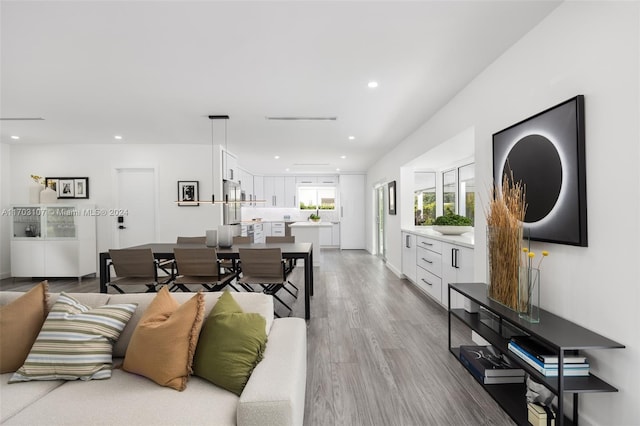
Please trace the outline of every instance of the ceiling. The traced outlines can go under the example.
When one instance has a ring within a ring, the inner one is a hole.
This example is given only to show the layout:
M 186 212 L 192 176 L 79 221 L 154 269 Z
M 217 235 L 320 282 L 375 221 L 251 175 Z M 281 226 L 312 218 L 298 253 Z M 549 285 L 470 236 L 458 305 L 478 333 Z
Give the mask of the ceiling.
M 560 4 L 556 1 L 295 1 L 281 2 L 149 1 L 27 2 L 1 1 L 0 142 L 15 144 L 197 144 L 224 143 L 239 159 L 239 164 L 255 174 L 325 173 L 366 171 L 373 163 L 420 126 L 493 61 Z M 270 120 L 266 117 L 335 117 L 335 120 Z M 208 114 L 229 114 L 226 139 L 224 135 L 224 120 L 211 122 Z M 9 118 L 45 118 L 41 120 L 5 120 Z M 378 88 L 368 88 L 368 81 L 378 81 Z

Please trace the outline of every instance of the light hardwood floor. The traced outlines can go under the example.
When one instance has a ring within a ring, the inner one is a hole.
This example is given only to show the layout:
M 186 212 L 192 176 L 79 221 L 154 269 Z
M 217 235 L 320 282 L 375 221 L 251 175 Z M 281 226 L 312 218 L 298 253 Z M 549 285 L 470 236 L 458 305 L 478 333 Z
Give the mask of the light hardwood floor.
M 447 314 L 444 308 L 420 292 L 408 281 L 397 278 L 380 259 L 360 250 L 323 250 L 323 264 L 315 270 L 315 285 L 311 308 L 311 319 L 308 324 L 308 363 L 305 414 L 305 425 L 372 425 L 379 426 L 402 425 L 514 425 L 510 419 L 447 349 Z M 98 290 L 98 279 L 86 278 L 81 281 L 62 279 L 50 280 L 50 291 L 88 292 Z M 290 278 L 301 290 L 292 315 L 304 317 L 302 267 L 297 267 Z M 0 280 L 0 290 L 27 290 L 34 281 L 22 279 Z M 454 343 L 469 342 L 469 330 L 454 322 Z

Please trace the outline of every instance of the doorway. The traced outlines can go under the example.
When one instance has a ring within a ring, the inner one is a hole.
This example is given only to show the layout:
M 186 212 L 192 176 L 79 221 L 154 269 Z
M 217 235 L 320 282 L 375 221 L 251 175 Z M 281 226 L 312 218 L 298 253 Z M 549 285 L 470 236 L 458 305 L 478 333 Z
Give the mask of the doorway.
M 156 177 L 154 168 L 117 168 L 116 173 L 116 213 L 113 219 L 115 236 L 115 247 L 124 248 L 156 241 Z
M 385 231 L 385 193 L 386 185 L 381 185 L 376 188 L 376 255 L 383 260 L 386 260 Z

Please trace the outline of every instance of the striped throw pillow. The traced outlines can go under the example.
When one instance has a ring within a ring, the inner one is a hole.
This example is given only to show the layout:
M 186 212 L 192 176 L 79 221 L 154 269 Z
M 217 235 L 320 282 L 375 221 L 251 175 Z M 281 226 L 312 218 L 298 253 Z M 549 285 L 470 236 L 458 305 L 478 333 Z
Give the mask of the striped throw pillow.
M 137 304 L 120 304 L 108 305 L 92 308 L 84 305 L 63 291 L 50 311 L 23 365 L 12 376 L 9 383 L 37 380 L 76 380 L 107 379 L 111 377 L 112 361 L 112 347 L 115 342 L 135 311 Z

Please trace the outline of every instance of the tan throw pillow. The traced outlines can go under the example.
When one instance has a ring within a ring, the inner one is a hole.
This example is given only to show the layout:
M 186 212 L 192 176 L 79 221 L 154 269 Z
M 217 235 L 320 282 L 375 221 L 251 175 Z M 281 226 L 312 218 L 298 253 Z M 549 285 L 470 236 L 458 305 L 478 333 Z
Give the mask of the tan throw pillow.
M 22 366 L 45 321 L 47 315 L 48 281 L 43 281 L 36 286 L 12 302 L 0 308 L 0 373 L 14 372 Z
M 134 331 L 126 351 L 123 368 L 126 371 L 144 376 L 163 386 L 170 387 L 180 391 L 186 388 L 188 377 L 192 371 L 192 363 L 198 338 L 204 317 L 204 295 L 200 292 L 182 305 L 176 301 L 165 286 L 159 292 L 147 308 Z

